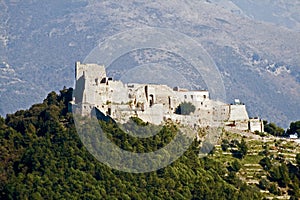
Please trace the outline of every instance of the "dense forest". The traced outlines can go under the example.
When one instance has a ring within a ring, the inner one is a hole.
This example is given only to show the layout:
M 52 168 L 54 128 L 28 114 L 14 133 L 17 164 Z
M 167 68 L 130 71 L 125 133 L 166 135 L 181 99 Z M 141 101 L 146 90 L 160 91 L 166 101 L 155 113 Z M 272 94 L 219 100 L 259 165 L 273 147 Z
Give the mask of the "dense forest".
M 243 182 L 236 174 L 238 163 L 233 163 L 230 167 L 209 157 L 199 158 L 199 141 L 194 141 L 184 155 L 170 165 L 154 172 L 144 173 L 128 173 L 114 170 L 99 162 L 90 154 L 82 143 L 76 131 L 72 114 L 68 108 L 68 104 L 72 97 L 72 89 L 64 89 L 58 94 L 52 91 L 42 103 L 33 105 L 30 109 L 16 112 L 0 119 L 0 199 L 262 199 L 263 197 L 257 186 L 250 186 Z M 107 125 L 103 125 L 113 141 L 119 146 L 129 151 L 147 152 L 164 146 L 173 138 L 174 126 L 167 126 L 155 137 L 149 140 L 134 141 L 137 148 L 130 148 L 134 140 L 108 122 L 98 122 Z M 278 182 L 284 186 L 291 184 L 292 180 L 298 182 L 291 185 L 294 197 L 299 197 L 299 164 L 290 168 L 284 164 L 278 170 L 273 169 L 266 157 L 261 163 L 273 176 L 271 181 Z M 262 187 L 269 187 L 269 179 L 261 183 Z M 241 140 L 245 150 L 246 144 Z

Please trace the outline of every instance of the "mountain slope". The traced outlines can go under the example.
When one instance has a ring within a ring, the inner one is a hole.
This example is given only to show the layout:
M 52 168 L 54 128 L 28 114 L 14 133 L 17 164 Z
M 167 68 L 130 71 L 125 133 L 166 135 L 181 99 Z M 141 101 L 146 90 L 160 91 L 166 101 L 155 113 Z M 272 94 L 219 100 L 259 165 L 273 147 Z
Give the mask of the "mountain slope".
M 231 10 L 210 1 L 153 1 L 149 2 L 139 1 L 72 1 L 65 3 L 57 0 L 45 3 L 27 0 L 29 1 L 2 1 L 0 9 L 3 10 L 0 25 L 1 34 L 0 53 L 2 64 L 0 64 L 0 111 L 2 115 L 20 108 L 26 108 L 34 102 L 38 102 L 50 90 L 59 90 L 63 85 L 72 86 L 74 81 L 74 61 L 79 60 L 83 61 L 88 54 L 98 43 L 115 34 L 138 27 L 158 27 L 172 29 L 186 34 L 199 42 L 212 57 L 220 71 L 226 88 L 228 102 L 235 98 L 239 98 L 247 104 L 251 116 L 259 115 L 282 126 L 287 127 L 290 121 L 294 121 L 299 117 L 300 87 L 300 71 L 299 67 L 300 59 L 300 34 L 293 30 L 250 18 L 245 14 L 237 14 Z M 233 8 L 244 12 L 243 7 L 234 1 Z M 127 63 L 123 63 L 125 67 Z

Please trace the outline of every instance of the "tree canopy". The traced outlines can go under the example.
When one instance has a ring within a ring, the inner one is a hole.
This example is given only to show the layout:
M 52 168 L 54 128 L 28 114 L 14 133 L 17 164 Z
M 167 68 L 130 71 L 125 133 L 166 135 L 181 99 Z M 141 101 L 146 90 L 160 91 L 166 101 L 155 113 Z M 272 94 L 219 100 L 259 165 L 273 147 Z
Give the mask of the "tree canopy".
M 184 115 L 188 115 L 195 111 L 196 108 L 195 107 L 191 102 L 184 102 L 182 103 L 176 108 L 175 113 L 177 114 Z
M 297 122 L 292 122 L 290 125 L 289 129 L 287 131 L 287 135 L 291 135 L 295 134 L 299 135 L 297 136 L 300 137 L 300 121 L 295 121 Z
M 72 114 L 68 112 L 68 104 L 72 97 L 72 89 L 62 89 L 58 95 L 52 91 L 42 103 L 33 105 L 29 110 L 21 110 L 13 114 L 7 115 L 5 119 L 0 118 L 0 199 L 261 199 L 262 195 L 256 187 L 246 185 L 236 174 L 241 166 L 239 161 L 233 161 L 232 166 L 232 171 L 228 170 L 224 164 L 209 157 L 199 158 L 199 141 L 195 140 L 186 152 L 176 161 L 164 168 L 154 172 L 138 174 L 127 173 L 115 170 L 99 162 L 89 153 L 77 134 Z M 129 136 L 109 122 L 101 121 L 103 128 L 114 143 L 126 150 L 136 152 L 147 152 L 156 150 L 168 144 L 176 133 L 176 126 L 165 126 L 159 134 L 150 138 L 140 139 Z M 285 178 L 282 182 L 283 186 L 291 182 L 286 168 L 282 167 L 279 171 L 280 176 Z M 247 146 L 241 141 L 240 150 L 243 154 L 247 154 Z M 278 180 L 277 169 L 271 169 L 274 180 Z M 97 140 L 90 140 L 90 138 L 84 138 L 92 145 L 97 145 Z M 137 123 L 142 123 L 138 119 L 134 119 Z
M 265 132 L 269 133 L 270 134 L 276 136 L 284 136 L 285 134 L 285 130 L 282 128 L 278 126 L 274 123 L 269 123 L 266 121 L 264 121 L 264 128 Z

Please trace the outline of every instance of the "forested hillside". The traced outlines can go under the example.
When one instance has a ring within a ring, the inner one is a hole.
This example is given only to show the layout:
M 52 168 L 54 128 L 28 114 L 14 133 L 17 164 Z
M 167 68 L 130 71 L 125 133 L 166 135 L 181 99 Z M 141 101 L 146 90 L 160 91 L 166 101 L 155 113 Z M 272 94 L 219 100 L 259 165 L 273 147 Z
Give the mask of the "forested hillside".
M 42 103 L 34 105 L 29 110 L 22 110 L 0 119 L 0 199 L 262 199 L 263 195 L 257 186 L 250 186 L 240 179 L 235 170 L 222 161 L 215 159 L 211 156 L 199 158 L 199 142 L 195 141 L 182 157 L 167 167 L 154 172 L 138 174 L 127 173 L 114 170 L 97 161 L 86 149 L 82 144 L 76 131 L 72 116 L 68 111 L 68 103 L 72 98 L 72 89 L 65 88 L 58 94 L 52 91 Z M 156 138 L 153 142 L 160 141 L 160 145 L 165 146 L 172 137 L 172 127 L 164 127 L 165 134 L 159 135 L 165 139 Z M 110 132 L 116 144 L 121 146 L 125 136 L 121 130 L 115 130 Z M 153 150 L 157 145 L 146 146 L 144 142 L 138 143 L 140 151 Z M 298 168 L 294 166 L 294 181 L 299 175 Z M 107 130 L 114 129 L 108 123 Z M 290 182 L 285 182 L 283 186 L 287 186 Z M 131 140 L 127 139 L 129 145 Z M 284 175 L 289 177 L 289 173 Z

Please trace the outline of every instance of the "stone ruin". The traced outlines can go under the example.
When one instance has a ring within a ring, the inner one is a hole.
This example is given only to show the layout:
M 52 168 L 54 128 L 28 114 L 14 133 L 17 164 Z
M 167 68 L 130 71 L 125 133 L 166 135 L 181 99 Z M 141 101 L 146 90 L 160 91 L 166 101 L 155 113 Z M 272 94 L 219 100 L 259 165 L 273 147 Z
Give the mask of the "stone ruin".
M 223 126 L 227 129 L 235 129 L 254 132 L 256 131 L 263 132 L 264 130 L 263 123 L 259 118 L 249 119 L 246 106 L 236 99 L 234 104 L 230 104 L 210 99 L 209 92 L 204 90 L 199 90 L 191 91 L 177 87 L 172 89 L 166 85 L 144 84 L 131 83 L 125 84 L 120 81 L 107 77 L 105 67 L 97 64 L 83 64 L 76 61 L 75 72 L 76 84 L 74 92 L 74 97 L 72 102 L 70 102 L 75 112 L 83 116 L 90 116 L 93 109 L 95 109 L 102 114 L 111 118 L 120 123 L 126 123 L 132 117 L 137 117 L 145 121 L 159 126 L 169 120 L 179 124 L 192 126 L 203 127 Z M 184 102 L 188 102 L 195 106 L 194 111 L 187 115 L 176 114 L 176 109 Z

